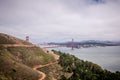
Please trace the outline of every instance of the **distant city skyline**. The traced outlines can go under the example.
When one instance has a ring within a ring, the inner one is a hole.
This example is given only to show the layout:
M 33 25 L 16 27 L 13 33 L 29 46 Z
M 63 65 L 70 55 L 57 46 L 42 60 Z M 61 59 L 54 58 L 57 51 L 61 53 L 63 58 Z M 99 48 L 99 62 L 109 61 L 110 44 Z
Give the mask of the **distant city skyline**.
M 75 41 L 88 40 L 120 40 L 120 15 L 120 0 L 0 0 L 0 31 L 1 33 L 5 33 L 11 35 L 25 40 L 25 36 L 30 36 L 30 41 L 33 42 L 60 42 L 71 41 L 72 37 Z

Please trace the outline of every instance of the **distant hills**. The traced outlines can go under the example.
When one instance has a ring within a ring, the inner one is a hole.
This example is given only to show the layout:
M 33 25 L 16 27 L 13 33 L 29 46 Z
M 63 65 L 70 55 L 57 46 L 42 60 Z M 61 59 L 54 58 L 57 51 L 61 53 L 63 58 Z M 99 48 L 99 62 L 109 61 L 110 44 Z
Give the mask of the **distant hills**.
M 110 46 L 120 46 L 120 42 L 118 41 L 106 41 L 92 40 L 85 40 L 87 41 L 83 41 L 77 42 L 79 41 L 75 42 L 71 43 L 73 42 L 66 42 L 60 43 L 52 42 L 47 44 L 52 45 L 63 45 L 69 47 L 74 46 L 75 48 L 88 47 L 92 47 L 103 46 L 101 47 Z

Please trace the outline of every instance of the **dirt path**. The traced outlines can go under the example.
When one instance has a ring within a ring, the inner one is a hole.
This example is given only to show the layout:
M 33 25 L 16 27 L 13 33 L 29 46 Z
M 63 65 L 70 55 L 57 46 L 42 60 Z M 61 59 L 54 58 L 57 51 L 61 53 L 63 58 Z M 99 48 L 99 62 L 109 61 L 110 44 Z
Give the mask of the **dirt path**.
M 36 70 L 41 76 L 42 77 L 37 80 L 44 80 L 46 78 L 46 74 L 36 69 L 40 68 L 52 65 L 58 63 L 58 61 L 55 62 L 51 63 L 50 63 L 43 65 L 37 65 L 33 67 L 33 70 Z
M 44 48 L 42 48 L 44 52 L 50 54 L 54 56 L 55 60 L 55 62 L 50 63 L 43 65 L 37 65 L 33 67 L 33 69 L 38 71 L 42 76 L 40 79 L 37 80 L 44 80 L 46 78 L 46 74 L 37 70 L 39 68 L 40 68 L 52 65 L 58 63 L 59 57 L 59 55 L 57 55 L 52 51 L 48 50 Z
M 36 69 L 40 67 L 33 67 L 33 70 L 37 71 L 40 75 L 41 77 L 37 80 L 44 80 L 46 78 L 46 74 Z
M 58 63 L 59 57 L 60 56 L 53 53 L 55 52 L 45 49 L 46 48 L 42 48 L 42 49 L 45 53 L 53 55 L 55 59 L 55 62 L 50 63 L 43 65 L 36 65 L 32 68 L 42 75 L 43 76 L 39 79 L 37 80 L 44 80 L 46 78 L 46 74 L 36 69 L 40 68 L 52 65 Z
M 60 56 L 53 53 L 55 52 L 45 49 L 46 48 L 42 48 L 44 52 L 50 54 L 54 56 L 55 60 L 55 62 L 50 63 L 43 65 L 36 65 L 32 68 L 35 70 L 42 76 L 40 79 L 37 80 L 44 80 L 46 78 L 46 74 L 36 69 L 40 68 L 52 65 L 58 63 L 59 57 Z
M 54 54 L 54 52 L 48 50 L 43 48 L 43 51 L 46 53 L 53 55 L 56 61 L 54 62 L 43 65 L 35 65 L 33 68 L 33 70 L 37 71 L 40 75 L 41 77 L 37 80 L 44 80 L 46 78 L 46 74 L 36 69 L 40 68 L 52 65 L 58 63 L 59 57 L 58 55 Z M 37 45 L 31 45 L 17 44 L 0 44 L 0 46 L 9 47 L 35 47 Z
M 35 45 L 30 45 L 18 44 L 0 44 L 0 46 L 9 47 L 35 47 Z

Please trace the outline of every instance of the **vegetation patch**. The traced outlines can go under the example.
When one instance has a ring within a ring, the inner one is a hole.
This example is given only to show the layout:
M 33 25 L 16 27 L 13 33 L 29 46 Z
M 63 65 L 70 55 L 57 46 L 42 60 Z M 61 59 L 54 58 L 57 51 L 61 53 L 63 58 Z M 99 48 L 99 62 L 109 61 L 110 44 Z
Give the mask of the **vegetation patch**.
M 54 51 L 55 53 L 60 55 L 60 58 L 59 63 L 62 67 L 63 68 L 62 71 L 64 74 L 62 75 L 60 80 L 120 80 L 120 72 L 118 71 L 117 71 L 114 73 L 103 69 L 98 65 L 94 63 L 88 61 L 84 61 L 79 59 L 73 55 L 72 55 L 65 53 Z M 69 73 L 71 75 L 65 75 Z
M 44 67 L 37 69 L 43 72 L 47 75 L 45 80 L 60 80 L 61 77 L 63 73 L 62 71 L 62 67 L 58 64 L 56 64 L 58 63 L 54 64 Z

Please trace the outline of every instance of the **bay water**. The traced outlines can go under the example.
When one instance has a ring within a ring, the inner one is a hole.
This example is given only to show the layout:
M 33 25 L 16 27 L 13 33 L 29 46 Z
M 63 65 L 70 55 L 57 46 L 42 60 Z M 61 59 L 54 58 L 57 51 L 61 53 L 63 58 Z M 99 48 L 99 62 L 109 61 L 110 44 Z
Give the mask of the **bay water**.
M 105 47 L 93 47 L 85 48 L 75 49 L 75 47 L 73 51 L 72 49 L 67 47 L 53 48 L 49 48 L 49 50 L 55 50 L 67 53 L 74 55 L 80 59 L 84 60 L 84 61 L 88 60 L 86 61 L 90 61 L 99 65 L 104 69 L 106 69 L 113 72 L 118 71 L 120 71 L 120 46 L 109 46 Z

